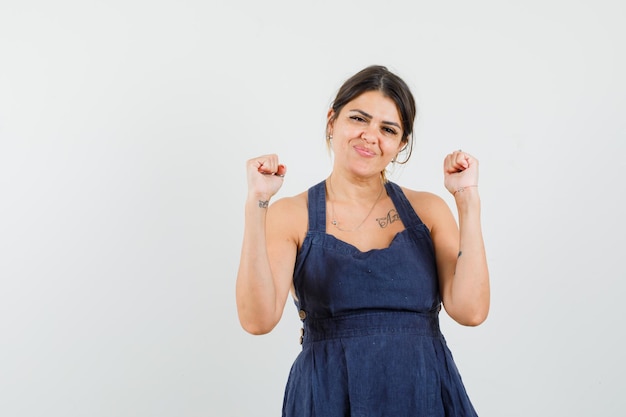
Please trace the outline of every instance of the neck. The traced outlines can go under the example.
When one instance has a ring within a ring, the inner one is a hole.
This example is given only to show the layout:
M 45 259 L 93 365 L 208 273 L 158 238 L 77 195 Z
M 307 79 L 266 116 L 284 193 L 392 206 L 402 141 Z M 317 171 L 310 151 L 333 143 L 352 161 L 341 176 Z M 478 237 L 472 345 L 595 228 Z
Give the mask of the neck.
M 368 202 L 378 198 L 384 189 L 384 184 L 382 176 L 378 175 L 370 178 L 349 178 L 338 175 L 333 170 L 328 178 L 329 187 L 332 195 L 330 197 L 335 200 L 347 201 Z
M 329 199 L 331 210 L 331 218 L 330 223 L 336 228 L 342 232 L 356 232 L 365 222 L 369 218 L 380 199 L 385 188 L 381 178 L 379 178 L 378 185 L 378 192 L 375 191 L 375 186 L 370 183 L 359 183 L 361 188 L 338 199 L 336 192 L 333 186 L 333 177 L 331 173 L 327 181 L 327 191 L 329 191 Z M 354 215 L 363 211 L 369 206 L 367 213 L 359 223 L 355 225 L 353 221 L 342 221 L 335 207 L 335 200 L 340 205 L 344 206 L 349 205 L 353 207 L 350 213 Z M 354 188 L 354 186 L 348 187 L 348 183 L 344 181 L 344 192 Z M 354 197 L 358 194 L 361 194 L 359 198 Z M 376 193 L 375 199 L 372 192 Z

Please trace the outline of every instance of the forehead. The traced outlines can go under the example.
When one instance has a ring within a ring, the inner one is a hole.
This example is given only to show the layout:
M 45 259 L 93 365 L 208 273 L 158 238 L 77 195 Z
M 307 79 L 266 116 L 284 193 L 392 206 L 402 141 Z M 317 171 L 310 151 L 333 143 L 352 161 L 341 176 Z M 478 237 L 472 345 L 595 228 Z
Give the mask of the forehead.
M 344 106 L 343 110 L 348 112 L 356 110 L 364 111 L 373 117 L 395 122 L 400 123 L 400 115 L 396 103 L 391 99 L 379 91 L 369 91 L 359 95 Z

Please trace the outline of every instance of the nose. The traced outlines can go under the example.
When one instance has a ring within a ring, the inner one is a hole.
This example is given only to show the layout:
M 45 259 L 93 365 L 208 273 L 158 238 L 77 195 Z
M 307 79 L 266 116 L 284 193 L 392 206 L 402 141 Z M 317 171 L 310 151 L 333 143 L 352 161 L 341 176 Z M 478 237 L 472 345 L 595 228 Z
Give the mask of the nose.
M 364 129 L 361 135 L 361 137 L 365 142 L 370 143 L 375 143 L 377 137 L 376 134 L 376 130 L 374 126 L 370 125 Z

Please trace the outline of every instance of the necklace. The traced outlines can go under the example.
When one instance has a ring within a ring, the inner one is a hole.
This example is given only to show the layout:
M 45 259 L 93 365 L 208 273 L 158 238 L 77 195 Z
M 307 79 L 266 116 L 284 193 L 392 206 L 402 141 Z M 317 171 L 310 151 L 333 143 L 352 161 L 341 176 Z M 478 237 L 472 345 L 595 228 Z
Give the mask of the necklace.
M 341 231 L 346 232 L 353 232 L 359 229 L 369 217 L 373 211 L 375 207 L 381 196 L 385 186 L 381 183 L 381 189 L 378 195 L 366 216 L 355 228 L 351 229 L 344 229 L 339 226 L 339 222 L 335 218 L 336 212 L 332 198 L 330 201 L 332 210 L 332 217 L 331 224 Z M 335 193 L 332 187 L 332 174 L 328 181 L 330 190 L 334 197 Z

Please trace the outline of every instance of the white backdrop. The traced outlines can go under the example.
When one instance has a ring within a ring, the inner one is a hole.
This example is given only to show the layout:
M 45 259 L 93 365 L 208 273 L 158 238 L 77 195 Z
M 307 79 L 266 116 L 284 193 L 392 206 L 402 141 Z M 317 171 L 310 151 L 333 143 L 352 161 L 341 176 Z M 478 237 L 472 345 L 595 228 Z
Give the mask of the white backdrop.
M 368 64 L 384 64 L 404 78 L 413 89 L 419 106 L 415 152 L 409 164 L 391 175 L 392 180 L 411 188 L 433 191 L 453 203 L 443 187 L 441 163 L 445 154 L 460 147 L 480 158 L 484 230 L 492 280 L 492 307 L 489 319 L 479 328 L 463 328 L 442 315 L 443 330 L 480 416 L 618 416 L 625 410 L 623 322 L 625 225 L 622 207 L 626 124 L 626 7 L 623 1 L 332 1 L 207 1 L 193 0 L 55 1 L 1 0 L 0 5 L 0 415 L 8 417 L 61 416 L 278 416 L 289 367 L 299 350 L 297 312 L 290 303 L 277 329 L 267 336 L 248 336 L 237 323 L 234 286 L 242 233 L 246 159 L 264 153 L 277 152 L 290 170 L 278 197 L 299 193 L 328 175 L 331 163 L 324 144 L 324 114 L 342 81 Z

